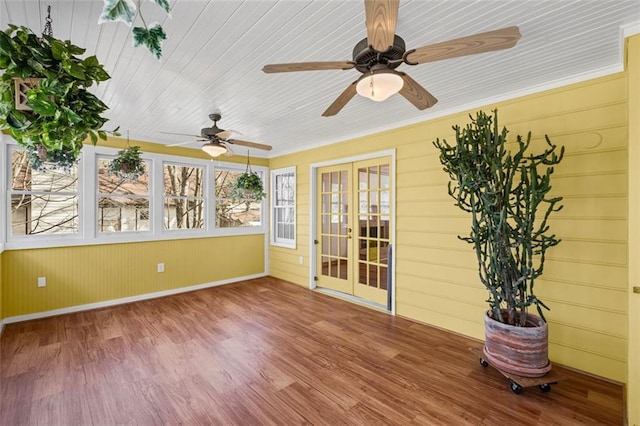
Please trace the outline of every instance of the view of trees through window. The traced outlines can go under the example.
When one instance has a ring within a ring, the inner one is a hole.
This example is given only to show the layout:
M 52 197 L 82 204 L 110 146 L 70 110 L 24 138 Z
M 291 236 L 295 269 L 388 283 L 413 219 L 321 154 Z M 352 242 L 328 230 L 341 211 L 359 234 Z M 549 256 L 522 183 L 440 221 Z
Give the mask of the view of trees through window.
M 155 196 L 162 196 L 162 226 L 157 226 L 166 230 L 183 229 L 206 229 L 207 201 L 211 193 L 216 196 L 210 200 L 215 203 L 215 228 L 259 227 L 263 225 L 262 210 L 262 200 L 255 200 L 237 189 L 237 179 L 242 174 L 241 170 L 215 166 L 213 170 L 215 179 L 210 185 L 206 177 L 208 167 L 201 165 L 146 161 L 144 174 L 132 182 L 110 174 L 108 167 L 113 156 L 99 154 L 88 158 L 95 161 L 95 189 L 85 188 L 83 194 L 97 194 L 84 202 L 96 203 L 90 210 L 95 219 L 87 218 L 82 219 L 83 229 L 95 228 L 98 235 L 126 232 L 151 232 Z M 80 229 L 78 165 L 66 170 L 56 169 L 52 163 L 42 170 L 32 170 L 28 154 L 22 147 L 10 147 L 9 152 L 11 171 L 9 193 L 11 212 L 11 236 L 66 234 L 78 234 Z M 163 181 L 156 194 L 152 190 L 153 167 L 162 167 Z M 264 172 L 258 171 L 262 178 Z
M 204 228 L 204 210 L 203 181 L 204 167 L 195 167 L 171 164 L 165 163 L 164 168 L 164 229 Z
M 99 157 L 97 162 L 98 192 L 98 202 L 97 217 L 98 233 L 149 231 L 150 225 L 149 162 L 145 162 L 145 173 L 134 181 L 129 181 L 110 174 L 108 169 L 111 158 Z
M 260 226 L 262 223 L 261 202 L 253 199 L 247 198 L 237 191 L 236 183 L 238 178 L 243 172 L 236 170 L 217 169 L 215 173 L 216 218 L 216 226 L 220 228 Z
M 11 150 L 11 179 L 10 183 L 11 225 L 11 235 L 61 234 L 72 234 L 78 232 L 78 187 L 77 166 L 73 166 L 70 170 L 59 170 L 45 164 L 48 168 L 42 171 L 32 170 L 26 150 L 16 148 Z

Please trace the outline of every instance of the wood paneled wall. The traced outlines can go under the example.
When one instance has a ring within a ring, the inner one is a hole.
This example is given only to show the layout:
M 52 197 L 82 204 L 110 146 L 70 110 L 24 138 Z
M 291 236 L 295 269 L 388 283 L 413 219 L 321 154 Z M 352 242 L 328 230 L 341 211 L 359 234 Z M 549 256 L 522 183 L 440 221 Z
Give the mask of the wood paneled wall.
M 534 149 L 544 143 L 544 135 L 548 134 L 553 142 L 566 147 L 566 158 L 555 170 L 552 195 L 564 195 L 564 209 L 551 220 L 552 230 L 564 241 L 549 251 L 545 273 L 537 284 L 539 296 L 553 309 L 547 315 L 550 325 L 550 356 L 553 361 L 622 382 L 626 381 L 627 309 L 627 101 L 626 73 L 609 76 L 483 107 L 486 112 L 497 107 L 501 125 L 507 126 L 512 138 L 532 132 Z M 467 123 L 475 110 L 333 145 L 271 159 L 270 168 L 297 165 L 297 250 L 270 247 L 270 275 L 305 286 L 309 283 L 309 177 L 311 163 L 393 148 L 396 148 L 396 260 L 397 314 L 480 339 L 483 335 L 482 317 L 487 296 L 478 279 L 475 255 L 469 245 L 457 239 L 457 235 L 469 234 L 470 218 L 455 207 L 446 190 L 448 178 L 438 160 L 438 153 L 431 142 L 437 138 L 456 139 L 451 125 Z M 305 264 L 299 265 L 298 256 L 303 256 Z
M 175 240 L 119 244 L 63 247 L 27 250 L 10 250 L 2 253 L 2 298 L 4 318 L 135 296 L 264 273 L 265 269 L 264 234 L 241 236 Z M 47 285 L 43 288 L 37 288 L 37 276 L 47 278 Z M 157 273 L 157 263 L 165 263 L 165 272 Z

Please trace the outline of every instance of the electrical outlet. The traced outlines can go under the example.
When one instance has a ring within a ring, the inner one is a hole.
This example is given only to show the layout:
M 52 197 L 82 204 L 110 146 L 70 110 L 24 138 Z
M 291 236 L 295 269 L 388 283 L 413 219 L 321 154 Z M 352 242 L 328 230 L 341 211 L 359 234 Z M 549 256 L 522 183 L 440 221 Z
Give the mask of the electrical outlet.
M 37 280 L 37 286 L 40 287 L 46 287 L 46 277 L 38 277 Z
M 165 269 L 165 267 L 164 263 L 158 263 L 157 266 L 157 272 L 159 273 L 163 273 Z
M 299 259 L 299 264 L 302 265 L 303 265 L 304 261 L 304 260 L 303 256 L 300 256 Z

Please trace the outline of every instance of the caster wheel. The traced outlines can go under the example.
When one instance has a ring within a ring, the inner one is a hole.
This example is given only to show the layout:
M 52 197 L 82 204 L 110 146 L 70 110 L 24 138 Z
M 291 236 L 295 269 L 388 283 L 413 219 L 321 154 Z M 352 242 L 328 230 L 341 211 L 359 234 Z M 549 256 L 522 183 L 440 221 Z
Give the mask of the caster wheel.
M 485 359 L 481 357 L 480 359 L 479 357 L 479 362 L 481 366 L 486 368 L 487 366 L 488 368 L 489 364 Z
M 540 384 L 539 387 L 541 391 L 546 393 L 550 391 L 551 389 L 551 385 L 549 384 Z
M 517 383 L 513 381 L 511 381 L 510 386 L 511 390 L 516 394 L 521 394 L 523 391 L 523 387 Z

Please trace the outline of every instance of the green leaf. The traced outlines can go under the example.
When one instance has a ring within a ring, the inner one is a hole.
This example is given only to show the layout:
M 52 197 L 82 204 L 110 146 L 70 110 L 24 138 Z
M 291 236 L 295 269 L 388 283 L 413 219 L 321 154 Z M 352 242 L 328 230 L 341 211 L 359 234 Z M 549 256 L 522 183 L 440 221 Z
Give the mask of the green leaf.
M 92 144 L 95 145 L 97 144 L 98 139 L 95 133 L 93 132 L 89 132 L 89 135 L 91 139 Z
M 136 10 L 136 4 L 131 0 L 104 0 L 104 5 L 103 10 L 98 22 L 100 24 L 107 22 L 123 22 L 129 26 L 132 25 Z
M 89 57 L 88 57 L 83 60 L 83 65 L 88 68 L 91 67 L 96 67 L 100 66 L 100 64 L 96 56 L 94 55 Z
M 2 54 L 0 54 L 0 69 L 5 69 L 11 64 L 11 60 L 10 56 Z
M 80 64 L 75 62 L 71 62 L 68 71 L 72 76 L 78 79 L 83 80 L 87 77 L 85 75 L 84 68 Z
M 56 40 L 55 39 L 51 41 L 51 49 L 54 59 L 59 60 L 68 59 L 70 55 L 66 48 L 64 43 L 62 41 Z
M 74 124 L 80 123 L 82 121 L 82 117 L 68 107 L 61 107 L 64 112 L 66 119 L 70 122 Z
M 167 0 L 153 0 L 156 4 L 160 6 L 169 16 L 170 14 L 170 8 L 169 1 Z
M 107 140 L 107 135 L 105 131 L 99 130 L 97 133 L 99 138 L 105 141 Z
M 4 32 L 0 32 L 0 50 L 4 55 L 8 55 L 10 58 L 14 53 L 15 55 L 15 49 L 13 45 L 13 42 L 10 36 Z
M 7 123 L 12 127 L 15 129 L 24 129 L 26 126 L 26 124 L 18 119 L 14 113 L 9 113 L 7 116 Z
M 160 59 L 162 52 L 162 41 L 166 39 L 166 34 L 160 24 L 157 24 L 149 29 L 138 27 L 133 28 L 134 40 L 134 46 L 136 47 L 143 44 L 155 55 L 157 59 Z
M 33 99 L 28 99 L 27 105 L 32 108 L 34 112 L 42 116 L 48 117 L 54 115 L 57 109 L 56 104 L 46 99 L 38 98 Z
M 27 64 L 40 75 L 44 75 L 46 72 L 46 70 L 44 66 L 34 58 L 30 58 L 27 60 Z

